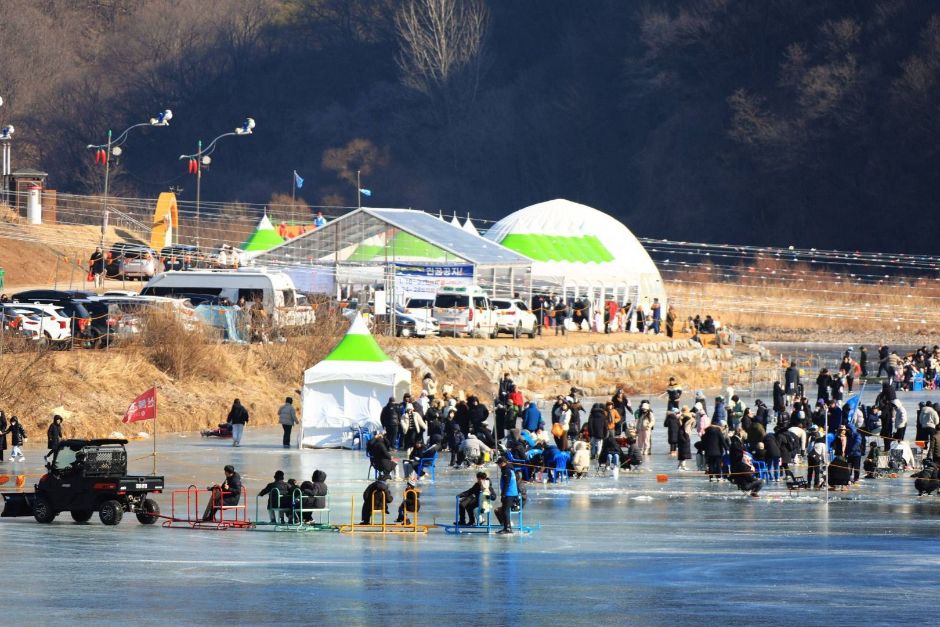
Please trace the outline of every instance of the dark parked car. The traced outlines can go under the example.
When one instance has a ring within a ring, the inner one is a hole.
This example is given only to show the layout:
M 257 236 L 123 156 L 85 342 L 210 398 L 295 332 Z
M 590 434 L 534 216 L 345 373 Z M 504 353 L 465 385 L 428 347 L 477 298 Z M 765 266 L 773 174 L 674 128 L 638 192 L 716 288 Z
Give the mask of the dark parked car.
M 164 271 L 177 270 L 187 270 L 207 267 L 204 256 L 196 246 L 178 244 L 171 246 L 165 247 L 160 250 L 159 256 L 162 262 Z

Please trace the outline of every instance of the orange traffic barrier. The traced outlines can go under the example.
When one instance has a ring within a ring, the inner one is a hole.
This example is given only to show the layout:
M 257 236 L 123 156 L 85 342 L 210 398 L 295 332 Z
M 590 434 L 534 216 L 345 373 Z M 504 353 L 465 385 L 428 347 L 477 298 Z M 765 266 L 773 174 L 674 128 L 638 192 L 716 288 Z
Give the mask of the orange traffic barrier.
M 17 475 L 16 478 L 16 487 L 22 487 L 25 485 L 26 479 L 25 475 Z
M 8 475 L 0 475 L 0 486 L 9 482 L 10 478 Z
M 668 482 L 668 475 L 664 474 L 660 474 L 656 475 L 656 481 L 659 483 L 664 483 Z

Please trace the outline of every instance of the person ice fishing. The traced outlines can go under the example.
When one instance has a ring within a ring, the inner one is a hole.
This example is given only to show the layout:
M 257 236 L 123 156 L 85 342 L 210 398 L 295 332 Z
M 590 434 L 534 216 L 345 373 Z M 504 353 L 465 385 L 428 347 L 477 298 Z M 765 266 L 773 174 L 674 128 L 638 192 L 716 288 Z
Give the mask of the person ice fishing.
M 235 506 L 239 504 L 242 490 L 242 484 L 240 476 L 232 465 L 227 465 L 223 468 L 225 479 L 221 485 L 216 485 L 206 488 L 211 491 L 211 495 L 203 516 L 202 521 L 207 522 L 212 520 L 216 512 L 220 512 L 223 506 Z
M 408 480 L 406 488 L 403 494 L 403 498 L 398 511 L 398 516 L 395 522 L 410 526 L 412 523 L 407 514 L 411 514 L 412 518 L 416 518 L 415 514 L 420 511 L 420 491 L 417 487 L 414 478 Z
M 492 510 L 492 502 L 495 498 L 487 473 L 478 471 L 475 483 L 467 490 L 459 494 L 459 517 L 455 524 L 462 526 L 473 525 L 479 522 L 475 513 L 479 507 L 481 520 L 487 512 Z
M 274 473 L 273 481 L 267 484 L 258 494 L 258 496 L 268 496 L 268 503 L 267 507 L 269 515 L 270 522 L 274 523 L 278 522 L 277 517 L 278 511 L 280 514 L 280 523 L 286 523 L 288 519 L 288 513 L 283 509 L 289 505 L 291 498 L 291 488 L 284 479 L 285 476 L 283 470 L 279 470 Z
M 363 493 L 363 502 L 361 514 L 361 525 L 368 525 L 372 523 L 373 512 L 381 512 L 384 504 L 384 513 L 388 514 L 388 506 L 392 503 L 393 499 L 387 484 L 388 475 L 382 473 L 377 479 L 368 486 Z

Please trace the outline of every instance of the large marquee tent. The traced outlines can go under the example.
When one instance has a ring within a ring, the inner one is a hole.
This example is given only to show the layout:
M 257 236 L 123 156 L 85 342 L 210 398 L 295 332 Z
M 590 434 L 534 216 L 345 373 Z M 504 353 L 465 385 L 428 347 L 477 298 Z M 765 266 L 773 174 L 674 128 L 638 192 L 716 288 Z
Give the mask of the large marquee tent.
M 411 388 L 411 373 L 388 357 L 372 336 L 361 316 L 357 314 L 345 336 L 325 359 L 304 372 L 301 443 L 301 447 L 334 448 L 343 446 L 344 434 L 359 426 L 375 431 L 381 427 L 379 419 L 382 408 L 390 397 L 401 398 Z
M 652 259 L 631 231 L 620 221 L 605 213 L 585 205 L 562 199 L 555 199 L 518 210 L 494 224 L 483 236 L 533 260 L 531 278 L 533 291 L 552 292 L 573 298 L 586 297 L 595 301 L 610 300 L 647 304 L 657 297 L 664 306 L 666 296 L 662 279 Z

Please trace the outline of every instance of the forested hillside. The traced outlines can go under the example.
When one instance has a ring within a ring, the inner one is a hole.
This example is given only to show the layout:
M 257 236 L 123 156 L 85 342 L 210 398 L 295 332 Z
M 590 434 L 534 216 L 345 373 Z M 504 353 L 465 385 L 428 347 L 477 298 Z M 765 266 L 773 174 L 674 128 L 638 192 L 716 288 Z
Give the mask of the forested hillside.
M 191 200 L 196 186 L 177 156 L 241 123 L 248 114 L 258 120 L 254 135 L 222 143 L 203 179 L 203 199 L 266 202 L 273 194 L 288 192 L 294 168 L 307 180 L 301 194 L 309 204 L 354 205 L 356 171 L 361 169 L 374 206 L 401 206 L 495 218 L 534 202 L 562 196 L 618 214 L 640 235 L 681 239 L 934 252 L 928 234 L 940 225 L 935 203 L 940 154 L 940 4 L 915 0 L 859 0 L 807 2 L 799 0 L 674 0 L 639 2 L 620 0 L 224 0 L 8 0 L 0 4 L 0 122 L 15 125 L 14 167 L 35 166 L 50 171 L 50 185 L 63 191 L 96 192 L 103 176 L 85 145 L 170 107 L 175 113 L 171 128 L 135 131 L 112 178 L 115 194 L 151 195 L 177 184 Z

